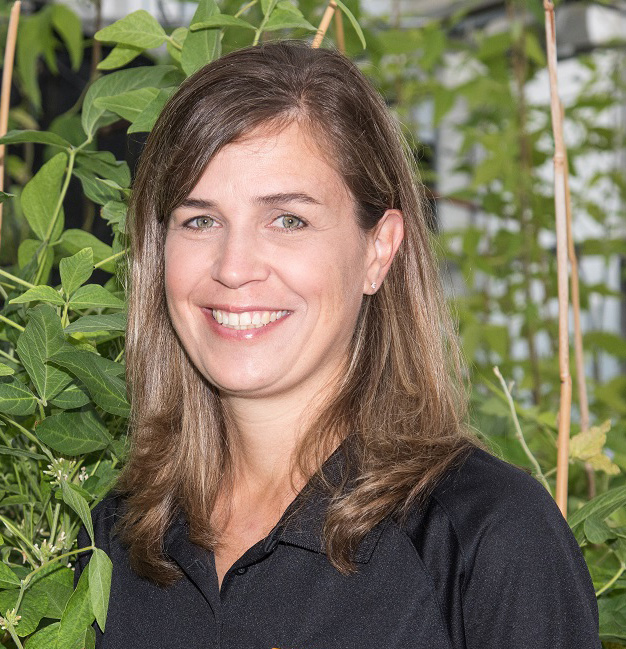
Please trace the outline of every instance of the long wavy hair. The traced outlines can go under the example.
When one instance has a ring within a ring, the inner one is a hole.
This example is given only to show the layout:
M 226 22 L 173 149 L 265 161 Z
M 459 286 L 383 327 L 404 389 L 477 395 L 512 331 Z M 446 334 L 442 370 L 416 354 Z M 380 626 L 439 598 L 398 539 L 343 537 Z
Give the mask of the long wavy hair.
M 231 477 L 230 425 L 218 392 L 192 364 L 174 330 L 167 311 L 164 284 L 164 245 L 169 215 L 188 196 L 212 158 L 223 147 L 260 127 L 274 131 L 296 121 L 314 140 L 343 179 L 355 202 L 358 223 L 365 232 L 373 228 L 389 207 L 403 211 L 405 238 L 379 291 L 363 299 L 341 383 L 319 411 L 300 444 L 294 463 L 302 475 L 319 477 L 321 464 L 338 442 L 349 438 L 350 487 L 325 483 L 331 497 L 324 530 L 327 553 L 332 564 L 345 575 L 354 569 L 351 555 L 367 532 L 388 515 L 401 517 L 412 503 L 424 501 L 442 475 L 476 443 L 464 424 L 467 399 L 455 329 L 447 311 L 429 241 L 422 190 L 411 150 L 380 95 L 351 60 L 331 49 L 314 49 L 300 41 L 282 41 L 236 50 L 205 66 L 185 81 L 164 108 L 142 152 L 132 195 L 129 223 L 131 246 L 129 273 L 129 306 L 126 348 L 127 380 L 132 405 L 130 418 L 131 450 L 117 487 L 126 500 L 120 531 L 136 572 L 162 585 L 172 583 L 181 573 L 163 552 L 164 533 L 181 510 L 187 518 L 191 541 L 207 549 L 215 549 L 219 537 L 210 522 L 217 495 Z

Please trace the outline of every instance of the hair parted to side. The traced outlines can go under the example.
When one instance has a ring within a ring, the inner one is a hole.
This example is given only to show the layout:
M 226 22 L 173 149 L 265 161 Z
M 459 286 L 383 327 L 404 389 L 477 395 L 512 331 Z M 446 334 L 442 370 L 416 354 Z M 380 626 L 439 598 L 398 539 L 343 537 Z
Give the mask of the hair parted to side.
M 476 443 L 464 427 L 466 395 L 462 386 L 461 363 L 455 331 L 446 308 L 432 253 L 412 153 L 379 94 L 350 60 L 334 50 L 310 48 L 306 42 L 284 41 L 239 49 L 209 64 L 185 81 L 165 107 L 149 137 L 141 157 L 131 199 L 130 228 L 129 308 L 126 347 L 127 378 L 131 400 L 131 451 L 117 487 L 125 495 L 126 509 L 120 528 L 135 571 L 158 583 L 169 584 L 180 574 L 163 553 L 163 536 L 179 509 L 185 512 L 192 541 L 208 549 L 215 547 L 216 535 L 209 522 L 218 491 L 230 474 L 227 413 L 217 392 L 190 362 L 169 320 L 164 287 L 164 244 L 169 215 L 190 194 L 210 160 L 224 146 L 260 127 L 277 130 L 295 121 L 309 133 L 340 174 L 356 202 L 358 222 L 365 231 L 374 227 L 388 207 L 403 211 L 405 238 L 385 280 L 375 295 L 364 296 L 344 377 L 301 442 L 296 464 L 305 476 L 314 474 L 337 442 L 350 437 L 349 463 L 358 478 L 349 492 L 335 487 L 324 530 L 329 559 L 344 574 L 352 570 L 351 554 L 365 534 L 390 513 L 401 516 L 413 502 L 425 499 L 439 478 Z

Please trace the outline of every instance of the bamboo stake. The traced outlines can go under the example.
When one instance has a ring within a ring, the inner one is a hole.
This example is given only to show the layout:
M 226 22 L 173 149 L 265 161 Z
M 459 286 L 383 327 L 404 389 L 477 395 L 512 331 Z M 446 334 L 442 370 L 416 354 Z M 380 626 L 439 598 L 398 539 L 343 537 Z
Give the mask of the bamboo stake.
M 565 153 L 565 186 L 568 250 L 568 256 L 570 264 L 571 279 L 570 277 L 574 328 L 574 338 L 575 360 L 580 417 L 581 432 L 587 431 L 589 427 L 589 410 L 584 363 L 584 353 L 580 315 L 579 277 L 577 260 L 572 231 L 572 221 L 571 198 L 569 183 L 569 169 L 565 143 L 564 145 Z M 595 469 L 586 461 L 585 466 L 588 485 L 588 495 L 589 499 L 595 498 L 596 492 Z M 561 102 L 561 119 L 564 123 L 564 110 Z
M 571 398 L 572 391 L 569 367 L 568 296 L 568 248 L 566 204 L 565 154 L 560 102 L 558 92 L 555 21 L 554 6 L 551 0 L 544 0 L 547 55 L 550 88 L 552 124 L 555 143 L 554 166 L 555 209 L 557 254 L 559 321 L 559 370 L 561 383 L 557 451 L 556 502 L 565 518 L 567 513 L 568 475 Z
M 334 19 L 335 21 L 335 32 L 337 44 L 338 48 L 341 53 L 345 54 L 345 40 L 342 13 L 338 7 L 335 11 Z
M 329 26 L 333 16 L 338 7 L 337 3 L 333 0 L 330 0 L 328 5 L 323 15 L 321 22 L 311 46 L 313 48 L 318 48 L 321 44 L 325 34 Z
M 10 95 L 14 62 L 14 58 L 21 4 L 21 0 L 17 0 L 11 9 L 4 58 L 0 102 L 0 137 L 4 136 L 7 132 L 10 103 Z M 4 191 L 4 166 L 5 146 L 0 144 L 0 191 Z M 0 201 L 0 232 L 2 224 L 2 214 L 3 206 Z

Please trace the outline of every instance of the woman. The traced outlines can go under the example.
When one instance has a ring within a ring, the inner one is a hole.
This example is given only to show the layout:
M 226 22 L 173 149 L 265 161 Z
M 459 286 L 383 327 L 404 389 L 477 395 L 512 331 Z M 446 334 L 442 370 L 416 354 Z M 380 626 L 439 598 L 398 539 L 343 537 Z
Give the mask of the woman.
M 429 247 L 424 212 L 406 147 L 381 98 L 352 63 L 337 53 L 293 41 L 242 49 L 222 57 L 188 79 L 165 107 L 143 152 L 132 196 L 130 298 L 127 349 L 128 382 L 132 396 L 132 450 L 116 492 L 94 510 L 97 543 L 114 561 L 113 583 L 105 634 L 97 633 L 100 648 L 210 647 L 303 649 L 374 648 L 599 648 L 596 604 L 591 582 L 578 546 L 548 493 L 528 475 L 488 455 L 465 430 L 459 355 Z

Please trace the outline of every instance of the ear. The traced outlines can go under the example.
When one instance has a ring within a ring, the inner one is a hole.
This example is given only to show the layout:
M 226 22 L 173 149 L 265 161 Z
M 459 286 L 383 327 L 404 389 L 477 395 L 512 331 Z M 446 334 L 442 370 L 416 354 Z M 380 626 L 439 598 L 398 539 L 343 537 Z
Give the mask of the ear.
M 368 260 L 363 290 L 364 294 L 373 294 L 379 288 L 387 273 L 404 236 L 403 213 L 396 209 L 388 209 L 374 228 L 367 234 L 368 240 Z M 374 282 L 376 288 L 371 288 Z

